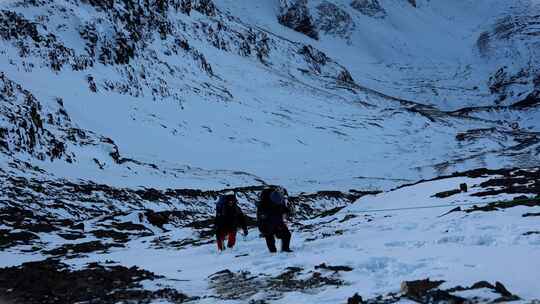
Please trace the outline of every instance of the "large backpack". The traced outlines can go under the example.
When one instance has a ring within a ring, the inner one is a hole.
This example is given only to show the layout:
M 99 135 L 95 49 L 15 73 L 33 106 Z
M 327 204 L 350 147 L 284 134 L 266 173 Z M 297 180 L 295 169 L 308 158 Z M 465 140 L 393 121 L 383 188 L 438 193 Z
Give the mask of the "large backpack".
M 257 217 L 257 225 L 261 233 L 265 235 L 266 231 L 264 223 L 267 217 L 266 211 L 269 207 L 270 201 L 270 195 L 273 190 L 272 188 L 266 188 L 261 191 L 260 198 L 256 203 L 257 209 L 256 215 Z
M 216 203 L 216 215 L 219 216 L 223 215 L 224 211 L 224 209 L 226 202 L 226 197 L 221 195 Z

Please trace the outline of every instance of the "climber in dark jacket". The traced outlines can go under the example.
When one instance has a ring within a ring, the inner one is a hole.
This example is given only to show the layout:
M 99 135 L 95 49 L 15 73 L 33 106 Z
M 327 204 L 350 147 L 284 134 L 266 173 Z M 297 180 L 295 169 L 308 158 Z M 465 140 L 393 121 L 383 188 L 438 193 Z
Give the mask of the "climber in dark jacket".
M 275 238 L 281 239 L 281 248 L 283 252 L 292 252 L 290 246 L 291 234 L 284 220 L 285 215 L 290 214 L 290 210 L 287 205 L 286 196 L 287 194 L 285 189 L 278 187 L 271 187 L 264 189 L 261 193 L 260 200 L 257 205 L 257 221 L 260 232 L 265 237 L 268 248 L 270 252 L 276 252 Z
M 246 222 L 245 215 L 237 204 L 237 200 L 236 196 L 232 191 L 220 197 L 216 205 L 216 212 L 215 225 L 217 244 L 219 251 L 225 250 L 224 243 L 225 238 L 227 238 L 227 247 L 230 248 L 234 247 L 236 240 L 237 229 L 242 227 L 245 237 L 248 233 Z

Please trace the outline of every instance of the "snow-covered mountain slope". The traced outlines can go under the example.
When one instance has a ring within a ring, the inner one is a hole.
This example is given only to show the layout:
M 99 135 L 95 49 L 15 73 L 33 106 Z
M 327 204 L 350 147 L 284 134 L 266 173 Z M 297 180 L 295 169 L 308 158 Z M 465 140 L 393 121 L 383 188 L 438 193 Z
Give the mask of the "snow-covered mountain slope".
M 2 126 L 2 164 L 13 174 L 28 174 L 30 167 L 58 178 L 83 179 L 111 185 L 207 189 L 268 183 L 282 184 L 296 192 L 329 189 L 387 189 L 400 183 L 476 167 L 533 166 L 538 160 L 537 128 L 533 122 L 530 129 L 511 129 L 516 119 L 531 121 L 539 114 L 534 100 L 524 109 L 514 109 L 509 117 L 499 111 L 470 116 L 440 111 L 470 106 L 494 105 L 500 94 L 487 92 L 489 76 L 506 63 L 500 50 L 488 55 L 489 50 L 511 49 L 516 43 L 528 51 L 535 42 L 535 8 L 524 2 L 491 1 L 417 2 L 390 0 L 378 3 L 385 13 L 378 17 L 367 15 L 347 2 L 201 1 L 171 1 L 23 1 L 3 2 L 1 14 Z M 280 17 L 284 5 L 305 5 L 319 36 L 317 40 L 288 28 Z M 356 26 L 345 29 L 333 29 L 334 22 L 321 20 L 334 5 L 342 9 Z M 532 15 L 502 39 L 494 27 L 504 17 L 512 18 L 519 13 Z M 487 32 L 490 38 L 484 59 L 476 48 L 478 35 Z M 472 81 L 487 95 L 482 97 L 461 85 L 450 88 L 455 81 Z M 425 79 L 440 79 L 444 90 L 431 90 Z M 524 58 L 536 58 L 523 51 L 515 57 L 517 67 Z M 531 91 L 530 81 L 519 90 Z M 501 92 L 515 87 L 503 85 Z
M 540 150 L 539 3 L 525 0 L 264 0 L 17 0 L 0 2 L 0 265 L 0 301 L 31 303 L 182 303 L 188 301 L 199 303 L 365 303 L 401 303 L 521 301 L 528 304 L 539 298 L 537 276 Z M 254 225 L 255 203 L 267 183 L 287 187 L 295 212 L 291 222 L 295 254 L 268 255 Z M 215 254 L 213 220 L 215 199 L 228 190 L 235 190 L 249 218 L 250 234 L 234 251 Z
M 443 303 L 450 299 L 463 301 L 467 299 L 476 303 L 505 302 L 521 299 L 518 303 L 531 303 L 540 297 L 537 281 L 540 227 L 536 218 L 540 212 L 539 170 L 478 170 L 407 186 L 383 194 L 363 196 L 354 203 L 323 214 L 312 213 L 310 218 L 296 218 L 292 221 L 294 254 L 269 254 L 255 227 L 251 229 L 248 237 L 240 240 L 237 248 L 218 254 L 205 218 L 194 219 L 187 213 L 115 212 L 106 217 L 72 222 L 51 233 L 44 230 L 45 224 L 35 223 L 33 236 L 40 238 L 12 245 L 0 253 L 1 266 L 9 266 L 50 257 L 60 258 L 64 266 L 52 260 L 25 264 L 17 268 L 0 268 L 0 283 L 13 289 L 5 296 L 37 302 L 44 296 L 39 289 L 21 281 L 42 274 L 42 281 L 61 302 L 69 295 L 74 303 L 84 298 L 113 303 L 119 300 L 150 300 L 156 303 L 179 303 L 178 293 L 184 294 L 195 303 L 344 303 L 356 293 L 372 303 Z M 154 273 L 136 276 L 132 279 L 140 284 L 130 286 L 139 292 L 127 293 L 126 272 L 138 270 Z M 82 291 L 74 284 L 70 294 L 62 294 L 62 285 L 71 277 L 76 277 L 87 288 Z M 239 199 L 249 215 L 254 215 L 249 194 Z M 411 282 L 427 278 L 438 283 L 416 285 Z M 109 280 L 117 280 L 116 289 L 107 286 Z M 96 286 L 111 288 L 109 293 L 100 292 Z M 97 196 L 105 188 L 88 191 Z M 150 202 L 153 195 L 138 193 Z M 98 277 L 101 283 L 95 283 L 86 277 Z M 152 194 L 159 199 L 159 191 Z M 108 274 L 111 279 L 100 279 Z M 12 230 L 13 239 L 17 232 Z
M 245 16 L 251 22 L 274 31 L 283 31 L 283 35 L 292 39 L 306 41 L 326 52 L 348 67 L 355 80 L 360 84 L 393 96 L 438 106 L 446 110 L 455 110 L 463 107 L 492 105 L 496 102 L 508 104 L 519 101 L 533 90 L 534 80 L 538 75 L 538 57 L 539 29 L 536 21 L 540 12 L 538 3 L 528 0 L 506 1 L 431 1 L 381 0 L 369 0 L 349 1 L 345 0 L 285 1 L 264 2 L 217 0 L 218 5 L 238 15 Z M 294 7 L 291 3 L 307 8 L 296 13 L 305 14 L 310 18 L 312 31 L 317 33 L 318 39 L 314 40 L 294 32 L 294 23 L 289 32 L 280 29 L 281 25 L 275 22 L 275 15 L 281 12 L 275 6 Z M 503 84 L 497 89 L 497 83 Z

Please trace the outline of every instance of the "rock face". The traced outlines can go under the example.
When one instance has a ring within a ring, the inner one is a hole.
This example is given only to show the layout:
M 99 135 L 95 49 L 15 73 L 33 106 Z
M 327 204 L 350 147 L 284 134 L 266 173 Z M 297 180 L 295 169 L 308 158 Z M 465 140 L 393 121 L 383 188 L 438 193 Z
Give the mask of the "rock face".
M 29 75 L 45 72 L 61 77 L 67 73 L 76 73 L 83 90 L 92 93 L 91 99 L 103 99 L 102 94 L 117 94 L 129 98 L 140 98 L 146 101 L 175 102 L 182 108 L 186 98 L 193 98 L 229 102 L 234 98 L 222 76 L 216 75 L 211 60 L 206 57 L 204 48 L 214 48 L 249 61 L 253 64 L 263 64 L 278 69 L 288 68 L 292 74 L 302 70 L 302 76 L 324 82 L 331 80 L 337 85 L 347 81 L 353 83 L 349 72 L 330 58 L 316 62 L 301 52 L 305 45 L 295 43 L 242 23 L 219 11 L 212 0 L 146 1 L 116 1 L 100 0 L 67 2 L 46 0 L 37 2 L 21 0 L 11 6 L 7 2 L 0 10 L 0 53 L 11 68 Z M 59 87 L 49 88 L 58 93 L 58 97 L 44 97 L 34 92 L 34 88 L 13 78 L 14 72 L 2 69 L 0 78 L 0 153 L 16 159 L 66 162 L 70 164 L 90 163 L 96 170 L 105 171 L 118 167 L 132 172 L 138 169 L 163 172 L 156 165 L 123 157 L 112 139 L 79 126 L 63 105 L 75 101 L 66 99 Z M 285 3 L 283 21 L 315 38 L 318 34 L 309 14 L 305 1 Z M 19 8 L 56 12 L 54 18 L 28 14 Z M 78 7 L 84 7 L 88 12 L 82 20 L 78 19 Z M 178 128 L 171 132 L 178 135 Z M 80 105 L 87 101 L 76 101 Z
M 280 12 L 278 17 L 278 21 L 283 25 L 288 27 L 296 31 L 304 34 L 316 40 L 319 40 L 319 35 L 313 23 L 313 20 L 308 7 L 307 6 L 307 0 L 280 0 Z
M 407 0 L 413 7 L 417 7 L 417 1 L 415 0 Z
M 538 16 L 526 14 L 516 14 L 499 19 L 489 29 L 480 34 L 477 40 L 477 49 L 481 57 L 488 61 L 494 62 L 494 71 L 488 81 L 489 90 L 496 98 L 495 103 L 505 105 L 511 105 L 518 102 L 524 101 L 523 105 L 533 105 L 537 103 L 540 90 L 540 52 L 538 46 L 540 42 L 540 30 L 537 23 Z
M 348 39 L 355 26 L 354 22 L 348 12 L 337 5 L 328 1 L 324 1 L 316 7 L 318 16 L 317 17 L 317 27 L 319 31 L 331 35 L 337 36 Z
M 365 15 L 372 17 L 382 18 L 382 17 L 386 16 L 386 12 L 385 10 L 381 5 L 378 0 L 354 0 L 350 3 L 351 7 Z
M 41 160 L 52 160 L 62 158 L 69 162 L 73 162 L 73 154 L 66 151 L 66 141 L 75 138 L 74 131 L 70 118 L 65 110 L 61 99 L 57 99 L 56 110 L 44 109 L 42 105 L 33 94 L 26 90 L 19 84 L 12 81 L 2 72 L 0 72 L 0 96 L 2 101 L 0 104 L 0 151 L 11 155 L 23 152 L 31 155 Z M 67 133 L 72 133 L 72 138 L 65 133 L 60 136 L 52 132 L 59 129 L 67 130 Z

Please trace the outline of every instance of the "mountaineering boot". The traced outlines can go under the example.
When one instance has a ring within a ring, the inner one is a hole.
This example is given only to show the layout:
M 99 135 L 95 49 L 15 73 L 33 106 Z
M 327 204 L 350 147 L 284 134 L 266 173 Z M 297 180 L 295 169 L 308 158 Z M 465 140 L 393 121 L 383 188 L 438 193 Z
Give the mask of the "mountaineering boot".
M 290 248 L 291 234 L 287 227 L 285 225 L 283 228 L 277 231 L 276 236 L 277 237 L 280 239 L 281 239 L 281 246 L 282 252 L 292 252 L 292 250 Z

